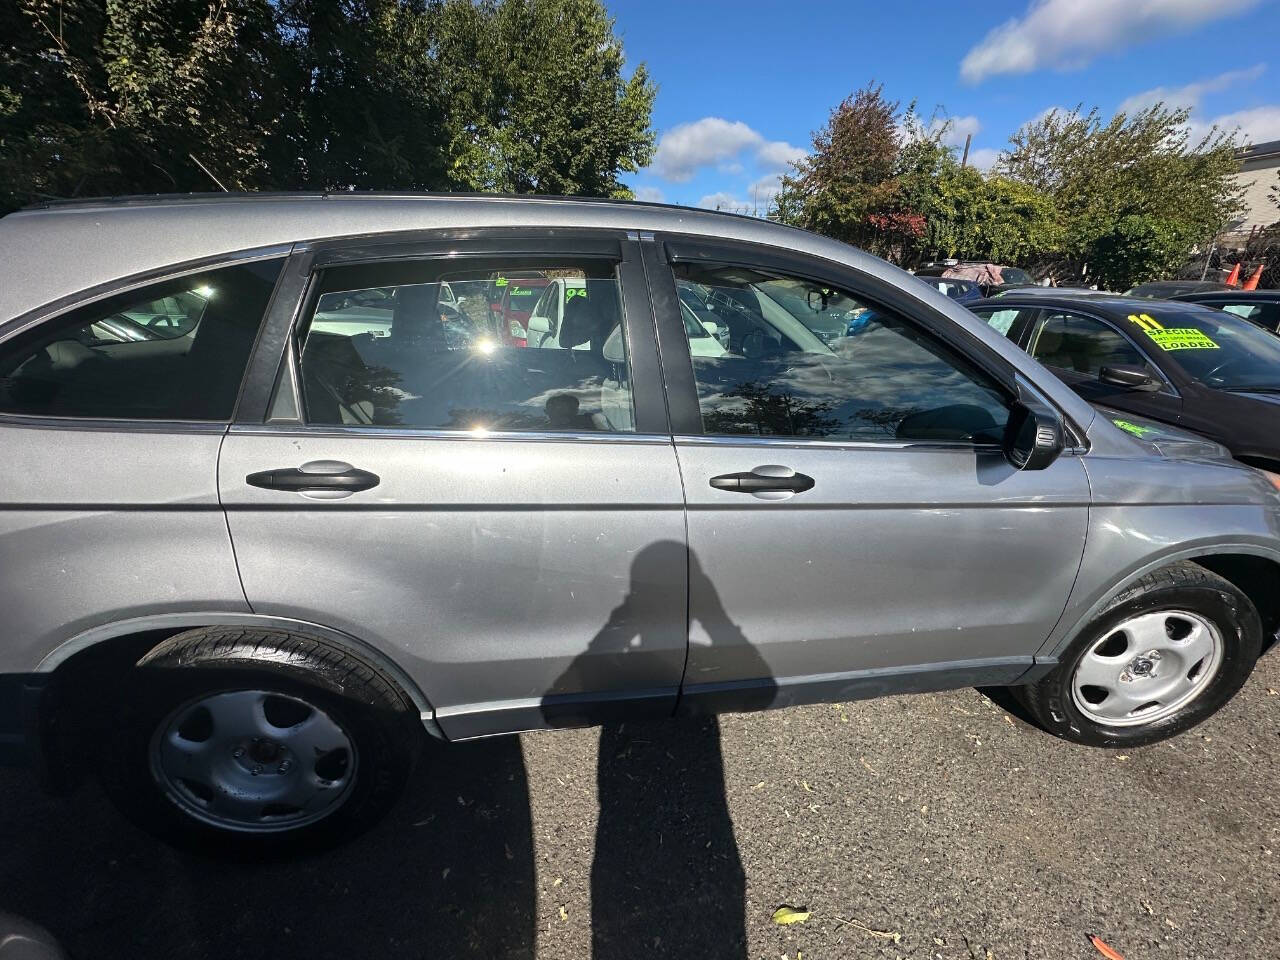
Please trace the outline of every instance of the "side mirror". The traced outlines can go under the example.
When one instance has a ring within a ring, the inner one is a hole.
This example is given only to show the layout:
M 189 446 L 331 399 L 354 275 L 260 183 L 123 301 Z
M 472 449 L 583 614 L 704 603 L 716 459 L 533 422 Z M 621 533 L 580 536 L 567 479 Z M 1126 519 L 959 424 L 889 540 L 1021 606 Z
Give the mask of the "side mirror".
M 1025 392 L 1013 403 L 1001 446 L 1007 461 L 1018 470 L 1044 470 L 1055 461 L 1065 447 L 1065 430 L 1060 416 L 1045 403 Z
M 537 333 L 550 334 L 550 326 L 549 319 L 544 316 L 533 315 L 528 318 L 527 323 L 527 329 L 530 334 Z
M 1162 385 L 1159 379 L 1153 376 L 1145 369 L 1131 365 L 1102 366 L 1099 375 L 1099 380 L 1104 384 L 1142 392 L 1152 392 L 1159 391 Z
M 716 337 L 719 335 L 719 328 L 717 324 L 711 321 L 701 321 L 701 324 L 704 330 L 711 336 Z

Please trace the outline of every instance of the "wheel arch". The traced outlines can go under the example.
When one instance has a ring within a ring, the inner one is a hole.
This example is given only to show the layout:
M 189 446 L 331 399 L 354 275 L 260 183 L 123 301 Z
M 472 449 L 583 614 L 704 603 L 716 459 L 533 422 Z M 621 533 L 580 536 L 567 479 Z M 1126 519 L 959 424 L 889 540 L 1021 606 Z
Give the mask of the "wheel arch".
M 422 724 L 433 737 L 444 739 L 435 719 L 435 710 L 419 686 L 396 662 L 377 647 L 351 634 L 321 624 L 267 615 L 196 611 L 153 615 L 97 625 L 66 640 L 45 656 L 34 672 L 49 675 L 52 684 L 80 664 L 92 662 L 132 666 L 141 656 L 174 634 L 203 627 L 240 626 L 311 636 L 329 643 L 369 662 L 396 684 L 418 712 Z
M 1263 648 L 1264 652 L 1277 642 L 1280 625 L 1280 551 L 1251 542 L 1232 542 L 1202 543 L 1148 557 L 1142 564 L 1128 570 L 1094 595 L 1091 603 L 1073 619 L 1064 631 L 1062 622 L 1036 658 L 1037 664 L 1030 675 L 1034 678 L 1049 670 L 1084 628 L 1098 616 L 1122 589 L 1155 570 L 1182 561 L 1193 562 L 1228 580 L 1244 592 L 1258 609 L 1264 628 Z

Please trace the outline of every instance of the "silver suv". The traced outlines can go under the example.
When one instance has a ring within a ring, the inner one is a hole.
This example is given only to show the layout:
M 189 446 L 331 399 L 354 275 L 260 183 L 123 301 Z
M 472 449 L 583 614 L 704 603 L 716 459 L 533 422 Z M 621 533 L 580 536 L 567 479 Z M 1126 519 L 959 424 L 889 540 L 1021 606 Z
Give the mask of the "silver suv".
M 1168 737 L 1208 717 L 1237 691 L 1280 622 L 1280 498 L 1273 478 L 1228 460 L 1218 446 L 1162 428 L 1110 421 L 978 318 L 903 272 L 839 243 L 759 220 L 651 205 L 541 199 L 264 195 L 106 201 L 21 211 L 0 222 L 0 733 L 58 785 L 93 767 L 128 814 L 163 836 L 254 847 L 336 839 L 377 819 L 404 785 L 423 732 L 448 740 L 624 718 L 762 708 L 978 685 L 1013 687 L 1046 730 L 1076 742 L 1125 748 Z M 566 290 L 538 347 L 515 335 L 494 296 L 508 277 L 543 277 Z M 713 328 L 717 349 L 691 349 L 690 338 Z M 680 304 L 700 305 L 692 330 Z

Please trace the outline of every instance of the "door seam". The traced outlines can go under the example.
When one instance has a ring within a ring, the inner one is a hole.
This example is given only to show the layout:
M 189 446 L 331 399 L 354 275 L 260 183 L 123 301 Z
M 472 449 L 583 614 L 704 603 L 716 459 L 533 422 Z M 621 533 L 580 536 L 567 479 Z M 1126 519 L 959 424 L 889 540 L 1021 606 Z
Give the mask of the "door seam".
M 229 513 L 222 497 L 221 482 L 221 458 L 224 445 L 230 434 L 230 425 L 228 424 L 221 437 L 215 462 L 215 489 L 218 502 L 224 521 L 236 576 L 249 613 L 257 613 L 247 594 L 244 583 L 233 534 L 230 526 Z

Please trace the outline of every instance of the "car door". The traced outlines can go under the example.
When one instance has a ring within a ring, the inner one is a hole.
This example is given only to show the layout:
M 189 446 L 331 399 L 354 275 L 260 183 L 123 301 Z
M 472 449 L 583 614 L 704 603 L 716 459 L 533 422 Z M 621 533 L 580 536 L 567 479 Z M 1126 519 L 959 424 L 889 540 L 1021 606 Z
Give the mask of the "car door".
M 893 285 L 849 268 L 761 247 L 675 237 L 646 246 L 676 448 L 686 489 L 690 580 L 690 646 L 681 702 L 687 709 L 753 707 L 983 683 L 1009 683 L 1025 672 L 1064 608 L 1082 553 L 1088 510 L 1088 485 L 1078 456 L 1065 455 L 1043 471 L 1018 472 L 1005 461 L 998 446 L 1010 400 L 995 363 L 962 334 L 973 354 L 948 344 L 935 330 L 957 329 Z M 730 331 L 727 353 L 717 356 L 691 355 L 678 308 L 678 287 L 696 283 Z M 791 302 L 844 311 L 854 334 L 824 343 L 805 322 L 782 309 L 769 284 L 790 286 Z
M 496 235 L 459 241 L 321 246 L 296 265 L 307 288 L 296 324 L 278 317 L 280 350 L 266 362 L 265 382 L 282 366 L 273 398 L 232 427 L 221 453 L 220 486 L 247 596 L 255 611 L 340 629 L 385 653 L 421 686 L 445 735 L 459 737 L 649 713 L 672 711 L 686 654 L 686 571 L 682 489 L 666 420 L 650 307 L 633 244 L 613 235 L 561 233 L 553 241 Z M 541 272 L 581 280 L 584 302 L 561 323 L 556 344 L 516 346 L 497 335 L 488 294 L 493 275 L 525 277 L 542 292 Z M 385 339 L 310 331 L 310 317 L 340 313 L 328 304 L 374 286 L 395 288 L 395 312 Z M 441 328 L 436 291 L 447 281 L 466 329 Z
M 57 646 L 88 631 L 130 621 L 136 631 L 178 614 L 248 613 L 217 494 L 216 457 L 284 258 L 279 252 L 252 254 L 226 265 L 173 270 L 173 275 L 120 281 L 120 292 L 97 295 L 50 315 L 16 319 L 0 327 L 0 606 L 4 613 L 4 643 L 0 645 L 0 673 L 32 670 Z M 155 313 L 163 306 L 172 324 L 141 326 L 129 316 Z
M 1055 306 L 1044 309 L 1025 335 L 1026 350 L 1088 401 L 1165 422 L 1176 423 L 1182 412 L 1182 396 L 1161 368 L 1155 364 L 1150 356 L 1114 324 L 1101 317 Z M 1162 380 L 1163 386 L 1157 391 L 1137 390 L 1103 382 L 1100 376 L 1103 367 L 1120 365 L 1139 367 Z

